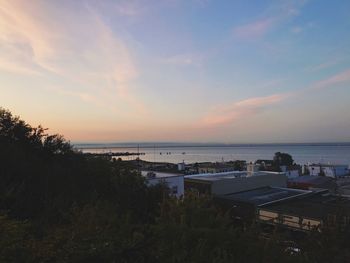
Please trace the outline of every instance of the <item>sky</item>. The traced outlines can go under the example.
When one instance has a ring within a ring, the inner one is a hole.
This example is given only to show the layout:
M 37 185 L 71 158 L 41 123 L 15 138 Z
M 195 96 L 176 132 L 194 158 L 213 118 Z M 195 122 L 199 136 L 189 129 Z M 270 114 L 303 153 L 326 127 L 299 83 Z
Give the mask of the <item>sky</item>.
M 73 142 L 210 142 L 233 143 L 325 142 L 350 142 L 350 0 L 281 0 L 277 1 L 215 0 L 60 0 L 0 0 L 0 105 L 35 126 L 40 124 L 48 128 L 50 133 L 60 133 Z

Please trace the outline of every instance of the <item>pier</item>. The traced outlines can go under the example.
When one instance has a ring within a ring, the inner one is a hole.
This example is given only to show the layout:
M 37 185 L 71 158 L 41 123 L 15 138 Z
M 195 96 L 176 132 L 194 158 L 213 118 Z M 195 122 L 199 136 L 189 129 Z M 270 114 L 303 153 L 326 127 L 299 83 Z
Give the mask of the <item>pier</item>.
M 84 153 L 84 154 L 92 156 L 100 156 L 113 157 L 130 156 L 136 156 L 145 155 L 145 153 L 136 153 L 130 152 L 132 153 L 128 152 L 109 152 L 105 153 Z

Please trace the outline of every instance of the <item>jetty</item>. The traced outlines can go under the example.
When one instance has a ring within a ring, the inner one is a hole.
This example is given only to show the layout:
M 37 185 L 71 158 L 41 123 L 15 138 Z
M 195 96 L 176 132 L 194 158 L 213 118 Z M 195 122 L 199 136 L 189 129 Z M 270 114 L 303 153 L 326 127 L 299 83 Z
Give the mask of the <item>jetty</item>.
M 98 156 L 113 157 L 130 156 L 136 156 L 145 155 L 145 153 L 141 152 L 142 153 L 134 152 L 108 152 L 104 153 L 83 153 L 90 156 Z

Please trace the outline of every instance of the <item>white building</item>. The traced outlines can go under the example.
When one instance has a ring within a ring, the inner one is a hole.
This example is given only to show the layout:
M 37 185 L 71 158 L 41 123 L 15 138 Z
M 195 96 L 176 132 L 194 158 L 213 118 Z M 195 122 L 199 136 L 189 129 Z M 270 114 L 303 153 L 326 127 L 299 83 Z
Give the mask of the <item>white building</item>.
M 349 175 L 349 169 L 348 165 L 342 165 L 322 164 L 308 164 L 307 167 L 310 174 L 310 175 L 314 176 L 318 176 L 322 175 L 331 177 L 335 178 Z
M 247 176 L 251 176 L 258 172 L 259 172 L 260 165 L 258 164 L 251 163 L 247 164 Z
M 290 168 L 286 166 L 280 166 L 281 171 L 285 173 L 288 179 L 295 178 L 300 176 L 299 169 L 291 168 Z
M 292 166 L 289 167 L 285 166 L 280 166 L 281 172 L 285 174 L 286 175 L 288 179 L 293 178 L 300 176 L 300 175 L 298 167 Z M 258 173 L 260 168 L 263 167 L 263 168 L 266 166 L 255 163 L 249 163 L 251 164 L 247 164 L 247 176 L 251 176 L 256 174 Z M 270 171 L 266 171 L 262 170 L 261 172 L 272 172 Z M 264 163 L 263 161 L 262 163 Z
M 184 171 L 186 167 L 184 160 L 182 163 L 178 163 L 177 165 L 178 171 Z
M 288 179 L 295 178 L 299 177 L 300 175 L 299 170 L 289 170 L 285 172 L 286 175 Z
M 183 175 L 167 173 L 157 172 L 143 171 L 142 170 L 141 175 L 145 177 L 148 185 L 156 185 L 162 183 L 166 184 L 170 191 L 170 195 L 173 195 L 179 198 L 180 197 L 184 195 L 184 177 Z

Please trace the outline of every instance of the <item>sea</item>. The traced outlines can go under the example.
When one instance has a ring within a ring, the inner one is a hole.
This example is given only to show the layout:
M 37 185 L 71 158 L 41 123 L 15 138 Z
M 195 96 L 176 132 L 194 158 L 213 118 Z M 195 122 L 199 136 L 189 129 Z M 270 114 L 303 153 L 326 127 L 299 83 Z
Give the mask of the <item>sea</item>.
M 153 162 L 161 162 L 178 163 L 183 162 L 187 163 L 206 162 L 217 162 L 239 160 L 244 160 L 248 162 L 253 162 L 259 159 L 272 159 L 276 152 L 282 152 L 290 154 L 297 164 L 317 163 L 336 164 L 350 164 L 350 143 L 307 143 L 273 144 L 214 144 L 182 143 L 123 143 L 95 144 L 77 143 L 73 144 L 75 148 L 85 153 L 105 153 L 114 152 L 144 153 L 139 157 L 143 160 Z M 120 157 L 124 160 L 132 160 L 138 158 L 135 154 L 134 156 L 126 156 Z

